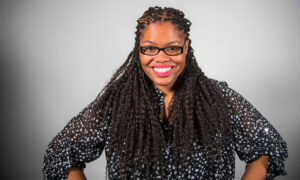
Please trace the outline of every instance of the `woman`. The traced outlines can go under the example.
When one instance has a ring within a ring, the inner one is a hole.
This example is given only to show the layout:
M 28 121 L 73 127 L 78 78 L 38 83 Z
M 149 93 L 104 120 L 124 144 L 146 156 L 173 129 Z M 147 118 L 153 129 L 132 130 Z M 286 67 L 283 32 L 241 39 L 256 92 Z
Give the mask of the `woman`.
M 207 78 L 198 66 L 194 56 L 189 37 L 190 23 L 179 10 L 170 8 L 150 7 L 138 21 L 134 48 L 123 65 L 119 68 L 110 81 L 94 100 L 66 125 L 66 126 L 50 143 L 45 154 L 43 171 L 45 179 L 85 179 L 83 172 L 86 163 L 97 159 L 105 148 L 107 160 L 107 174 L 109 179 L 234 179 L 234 151 L 238 154 L 240 159 L 246 161 L 247 166 L 243 179 L 271 179 L 280 174 L 285 175 L 284 161 L 287 157 L 287 148 L 285 142 L 271 124 L 246 100 L 239 94 L 228 87 L 226 83 Z

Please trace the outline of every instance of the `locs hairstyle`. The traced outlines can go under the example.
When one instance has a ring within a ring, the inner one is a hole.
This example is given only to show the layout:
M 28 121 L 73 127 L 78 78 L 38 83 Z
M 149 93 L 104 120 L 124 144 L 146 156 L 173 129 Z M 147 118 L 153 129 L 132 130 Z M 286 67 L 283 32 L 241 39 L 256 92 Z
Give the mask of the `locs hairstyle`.
M 108 121 L 107 127 L 111 143 L 107 154 L 107 163 L 112 163 L 118 159 L 120 163 L 120 171 L 123 180 L 133 176 L 136 179 L 137 174 L 131 173 L 139 171 L 144 179 L 149 178 L 150 172 L 155 172 L 164 179 L 165 175 L 163 169 L 164 164 L 162 153 L 167 144 L 161 123 L 159 117 L 160 106 L 157 102 L 156 94 L 154 86 L 152 82 L 142 70 L 139 58 L 139 42 L 142 31 L 148 24 L 158 22 L 164 22 L 169 21 L 184 33 L 189 42 L 185 68 L 178 78 L 174 86 L 174 98 L 171 108 L 172 110 L 173 134 L 170 135 L 172 140 L 174 161 L 174 166 L 179 173 L 183 168 L 192 144 L 196 142 L 202 144 L 205 149 L 208 162 L 207 168 L 211 177 L 214 172 L 214 167 L 218 165 L 218 155 L 222 144 L 225 140 L 229 122 L 227 107 L 225 100 L 222 97 L 221 92 L 212 80 L 206 77 L 199 67 L 195 59 L 189 36 L 191 22 L 185 18 L 182 12 L 172 8 L 150 7 L 137 21 L 135 43 L 133 50 L 131 51 L 123 65 L 116 71 L 111 79 L 98 96 L 98 104 L 95 105 L 96 118 Z

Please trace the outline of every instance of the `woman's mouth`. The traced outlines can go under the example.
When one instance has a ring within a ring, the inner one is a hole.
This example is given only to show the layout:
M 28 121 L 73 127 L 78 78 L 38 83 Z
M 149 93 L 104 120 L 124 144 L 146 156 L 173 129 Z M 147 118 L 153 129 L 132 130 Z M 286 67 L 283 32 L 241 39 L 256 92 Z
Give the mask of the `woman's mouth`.
M 172 66 L 168 66 L 164 65 L 165 66 L 153 66 L 152 68 L 155 74 L 160 77 L 165 77 L 169 75 L 172 71 L 174 69 L 174 65 L 172 68 Z

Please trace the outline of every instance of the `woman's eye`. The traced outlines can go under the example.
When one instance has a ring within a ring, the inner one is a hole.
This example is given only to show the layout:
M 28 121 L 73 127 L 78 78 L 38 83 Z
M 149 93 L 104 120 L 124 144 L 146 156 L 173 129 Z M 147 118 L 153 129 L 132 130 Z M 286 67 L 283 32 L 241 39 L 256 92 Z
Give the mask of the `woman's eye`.
M 180 49 L 180 47 L 179 47 L 173 46 L 175 47 L 167 47 L 166 50 L 169 51 L 179 51 Z
M 144 50 L 145 52 L 149 52 L 156 51 L 158 49 L 154 47 L 149 46 L 151 47 L 145 47 Z
M 148 50 L 154 50 L 156 48 L 152 47 L 148 47 Z

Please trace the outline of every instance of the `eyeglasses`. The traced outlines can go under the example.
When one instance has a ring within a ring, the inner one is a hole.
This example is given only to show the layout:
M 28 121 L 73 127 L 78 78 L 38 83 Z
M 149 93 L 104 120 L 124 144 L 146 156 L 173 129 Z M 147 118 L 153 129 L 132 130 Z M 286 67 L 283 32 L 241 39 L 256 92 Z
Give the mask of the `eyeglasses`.
M 184 50 L 185 46 L 186 45 L 182 46 L 169 46 L 164 48 L 160 48 L 153 46 L 141 46 L 140 49 L 141 53 L 149 56 L 154 56 L 158 54 L 161 50 L 167 55 L 170 56 L 174 56 L 182 54 Z M 184 43 L 185 45 L 185 40 L 186 41 L 185 39 Z

